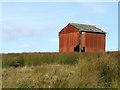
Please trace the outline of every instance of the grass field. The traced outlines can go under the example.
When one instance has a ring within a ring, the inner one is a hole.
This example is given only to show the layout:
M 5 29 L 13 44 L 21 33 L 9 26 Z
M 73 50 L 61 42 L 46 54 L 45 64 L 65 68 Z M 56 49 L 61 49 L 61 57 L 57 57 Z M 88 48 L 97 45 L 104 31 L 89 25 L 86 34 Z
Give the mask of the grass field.
M 119 67 L 119 66 L 120 52 L 107 52 L 105 53 L 58 53 L 32 53 L 12 54 L 3 54 L 2 57 L 2 87 L 5 88 L 118 88 L 119 86 L 118 76 L 120 72 Z M 14 67 L 11 65 L 16 65 L 14 64 L 19 63 L 19 67 Z

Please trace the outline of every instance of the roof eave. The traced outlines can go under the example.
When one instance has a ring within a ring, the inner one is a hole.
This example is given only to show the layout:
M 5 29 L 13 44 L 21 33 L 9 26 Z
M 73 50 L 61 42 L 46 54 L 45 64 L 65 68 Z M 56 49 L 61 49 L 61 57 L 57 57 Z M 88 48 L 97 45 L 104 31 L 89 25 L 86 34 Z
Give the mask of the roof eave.
M 95 33 L 106 34 L 106 32 L 98 32 L 86 31 L 81 31 L 79 32 L 84 32 Z

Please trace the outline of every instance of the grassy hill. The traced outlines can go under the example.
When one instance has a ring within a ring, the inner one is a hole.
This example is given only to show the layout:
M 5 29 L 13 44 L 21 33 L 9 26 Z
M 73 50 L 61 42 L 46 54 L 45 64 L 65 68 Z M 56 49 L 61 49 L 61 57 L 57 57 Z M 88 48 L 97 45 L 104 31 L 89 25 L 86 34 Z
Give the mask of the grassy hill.
M 5 88 L 58 88 L 56 87 L 61 88 L 118 88 L 119 86 L 118 76 L 120 72 L 119 67 L 120 65 L 118 65 L 119 63 L 120 56 L 120 52 L 107 52 L 105 53 L 35 53 L 7 54 L 2 54 L 2 87 Z M 17 65 L 16 67 L 14 66 Z

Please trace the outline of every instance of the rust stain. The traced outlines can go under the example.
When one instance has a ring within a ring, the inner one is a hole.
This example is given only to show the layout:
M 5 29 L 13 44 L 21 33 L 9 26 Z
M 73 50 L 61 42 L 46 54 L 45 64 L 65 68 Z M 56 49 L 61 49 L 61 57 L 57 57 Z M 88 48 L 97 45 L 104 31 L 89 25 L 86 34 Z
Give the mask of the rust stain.
M 106 35 L 102 33 L 96 33 L 88 32 L 84 32 L 80 33 L 80 30 L 79 30 L 71 25 L 69 24 L 59 32 L 59 52 L 74 52 L 74 48 L 78 45 L 83 46 L 81 47 L 85 47 L 85 52 L 105 52 L 105 41 Z

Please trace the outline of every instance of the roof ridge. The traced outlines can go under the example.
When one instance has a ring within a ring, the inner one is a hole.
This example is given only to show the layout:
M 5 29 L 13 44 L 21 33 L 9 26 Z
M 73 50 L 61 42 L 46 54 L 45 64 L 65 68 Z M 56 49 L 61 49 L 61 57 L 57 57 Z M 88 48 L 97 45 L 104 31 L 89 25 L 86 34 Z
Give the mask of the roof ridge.
M 92 32 L 105 33 L 107 32 L 105 32 L 99 28 L 95 25 L 85 24 L 73 23 L 68 23 L 72 25 L 76 28 L 82 31 Z
M 93 24 L 89 24 L 83 23 L 79 24 L 81 23 L 69 23 L 72 24 L 76 24 L 81 25 L 92 26 L 96 26 Z

